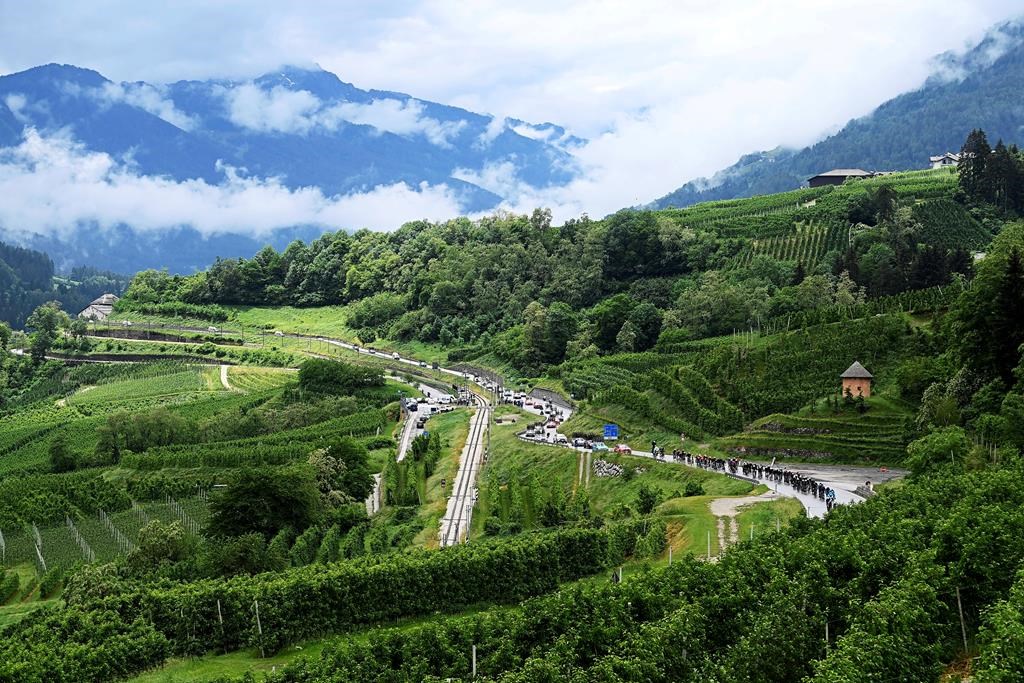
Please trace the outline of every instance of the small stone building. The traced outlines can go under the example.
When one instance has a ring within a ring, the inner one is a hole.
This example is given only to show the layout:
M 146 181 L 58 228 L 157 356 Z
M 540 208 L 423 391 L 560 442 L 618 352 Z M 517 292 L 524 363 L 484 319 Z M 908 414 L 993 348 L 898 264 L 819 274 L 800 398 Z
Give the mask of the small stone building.
M 850 395 L 854 397 L 862 396 L 867 399 L 871 394 L 871 387 L 873 375 L 864 368 L 859 362 L 855 361 L 845 372 L 841 374 L 843 396 Z

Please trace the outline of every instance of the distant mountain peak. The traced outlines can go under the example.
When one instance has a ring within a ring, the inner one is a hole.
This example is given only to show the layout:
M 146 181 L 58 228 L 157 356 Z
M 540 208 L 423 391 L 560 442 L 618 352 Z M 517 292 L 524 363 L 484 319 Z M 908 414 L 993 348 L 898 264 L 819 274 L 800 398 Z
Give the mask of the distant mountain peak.
M 47 250 L 62 254 L 70 265 L 95 261 L 96 243 L 110 235 L 107 266 L 125 270 L 162 265 L 178 272 L 205 267 L 213 257 L 250 255 L 255 230 L 262 235 L 300 227 L 311 231 L 396 227 L 403 220 L 444 217 L 492 210 L 528 191 L 567 185 L 582 172 L 571 151 L 575 140 L 561 126 L 512 121 L 391 91 L 363 90 L 315 64 L 286 64 L 252 79 L 191 80 L 162 84 L 112 82 L 93 70 L 53 63 L 0 78 L 0 149 L 23 146 L 29 129 L 42 143 L 70 148 L 70 162 L 84 165 L 106 154 L 112 171 L 98 181 L 112 187 L 122 182 L 168 187 L 180 195 L 202 195 L 190 213 L 159 212 L 146 218 L 113 207 L 107 214 L 84 207 L 68 207 L 72 218 L 43 211 L 37 225 L 0 225 L 0 234 L 62 235 L 61 248 Z M 252 196 L 288 211 L 270 211 L 270 219 L 248 217 L 240 221 L 222 207 L 236 205 L 244 188 L 246 208 L 260 204 Z M 177 228 L 189 228 L 172 241 L 181 254 L 138 248 L 150 242 L 156 244 Z M 231 236 L 214 249 L 211 235 Z M 34 173 L 28 165 L 18 171 Z

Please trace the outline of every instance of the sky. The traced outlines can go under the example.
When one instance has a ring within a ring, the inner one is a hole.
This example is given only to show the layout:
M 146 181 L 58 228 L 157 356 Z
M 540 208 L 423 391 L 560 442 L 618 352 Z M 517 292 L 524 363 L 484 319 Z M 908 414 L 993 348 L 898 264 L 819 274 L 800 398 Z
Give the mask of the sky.
M 0 74 L 50 62 L 69 63 L 98 70 L 112 80 L 160 82 L 217 77 L 248 78 L 285 64 L 318 65 L 361 87 L 398 91 L 500 117 L 509 116 L 536 123 L 555 122 L 589 142 L 576 152 L 585 173 L 570 185 L 550 191 L 517 186 L 511 209 L 526 211 L 536 204 L 551 206 L 559 219 L 585 212 L 595 216 L 654 199 L 697 177 L 714 173 L 750 151 L 810 144 L 897 94 L 919 86 L 929 73 L 931 57 L 946 50 L 962 50 L 994 24 L 1021 13 L 1020 0 L 738 0 L 717 3 L 688 0 L 577 1 L 397 0 L 388 3 L 185 0 L 162 4 L 106 0 L 80 2 L 0 0 Z M 343 222 L 360 220 L 385 229 L 409 218 L 402 197 L 433 219 L 458 211 L 445 187 L 376 189 L 362 206 L 359 198 L 315 198 L 322 214 Z M 20 150 L 0 150 L 0 189 L 46 188 L 46 181 L 20 178 L 29 166 L 15 160 L 56 144 L 45 171 L 61 176 L 61 164 L 87 164 L 91 171 L 110 163 L 60 140 L 27 140 Z M 151 182 L 147 192 L 171 191 L 166 200 L 179 205 L 181 194 L 193 191 L 210 199 L 194 201 L 195 212 L 217 212 L 223 203 L 210 187 L 171 187 Z M 280 219 L 308 217 L 309 196 L 296 196 L 292 215 L 285 199 Z M 499 187 L 510 182 L 499 167 L 474 171 L 480 181 Z M 113 168 L 97 182 L 110 184 L 124 169 Z M 228 220 L 196 215 L 215 230 Z M 362 208 L 351 214 L 330 209 L 334 205 Z M 283 188 L 268 188 L 277 203 Z M 72 205 L 60 219 L 74 218 Z

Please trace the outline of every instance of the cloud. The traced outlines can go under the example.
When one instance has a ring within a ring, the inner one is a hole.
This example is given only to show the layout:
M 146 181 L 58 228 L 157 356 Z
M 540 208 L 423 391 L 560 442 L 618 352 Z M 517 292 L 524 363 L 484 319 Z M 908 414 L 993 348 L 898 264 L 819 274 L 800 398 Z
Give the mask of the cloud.
M 443 122 L 423 115 L 424 105 L 415 99 L 403 100 L 387 98 L 373 100 L 366 104 L 345 102 L 324 109 L 318 118 L 322 121 L 322 125 L 329 126 L 336 121 L 345 121 L 355 124 L 369 125 L 382 132 L 388 132 L 404 136 L 421 134 L 434 145 L 447 148 L 451 146 L 451 139 L 455 138 L 468 124 L 465 120 Z
M 189 225 L 205 234 L 232 232 L 262 236 L 279 227 L 313 225 L 331 229 L 354 228 L 393 229 L 412 219 L 442 220 L 460 214 L 459 201 L 446 185 L 411 187 L 404 183 L 378 186 L 359 193 L 327 197 L 315 186 L 289 190 L 278 179 L 249 177 L 233 167 L 221 166 L 225 181 L 215 186 L 203 180 L 175 181 L 169 178 L 139 175 L 107 154 L 88 151 L 65 133 L 46 137 L 28 127 L 19 146 L 0 148 L 0 196 L 7 198 L 0 205 L 0 225 L 10 232 L 65 235 L 82 225 L 94 225 L 104 229 L 126 224 L 142 231 Z
M 42 0 L 31 3 L 8 2 L 0 26 L 0 69 L 15 70 L 54 60 L 89 66 L 118 79 L 157 81 L 212 77 L 249 78 L 287 63 L 316 63 L 361 86 L 413 93 L 418 97 L 491 113 L 494 127 L 476 143 L 484 146 L 503 130 L 504 119 L 555 122 L 590 142 L 575 151 L 587 176 L 548 196 L 567 213 L 581 207 L 593 216 L 653 199 L 698 176 L 708 175 L 753 150 L 805 145 L 889 98 L 921 84 L 930 73 L 929 58 L 980 37 L 987 27 L 1021 12 L 1020 0 L 859 0 L 789 0 L 780 4 L 746 0 L 718 4 L 699 0 L 638 0 L 628 3 L 586 0 L 503 2 L 499 0 L 404 0 L 390 4 L 345 0 L 329 3 L 283 3 L 273 0 L 226 3 L 185 0 L 163 7 L 117 0 L 76 3 Z M 277 120 L 250 111 L 254 125 L 314 128 L 323 105 L 309 113 L 285 108 Z M 132 30 L 110 31 L 112 16 Z
M 548 141 L 551 136 L 556 133 L 556 129 L 549 125 L 536 125 L 525 123 L 519 123 L 518 125 L 512 126 L 512 130 L 521 136 L 540 141 Z
M 347 123 L 371 126 L 381 133 L 386 132 L 404 136 L 422 135 L 431 143 L 441 147 L 451 147 L 450 141 L 468 124 L 463 120 L 442 122 L 423 115 L 424 105 L 415 99 L 403 100 L 392 98 L 375 99 L 367 103 L 342 102 L 335 104 L 326 104 L 310 91 L 294 90 L 279 85 L 267 90 L 253 83 L 246 83 L 225 90 L 224 94 L 230 120 L 237 125 L 260 132 L 275 132 L 304 135 L 317 129 L 329 132 L 336 131 Z
M 123 103 L 140 108 L 185 131 L 191 131 L 199 125 L 199 119 L 176 108 L 174 102 L 167 97 L 162 88 L 145 83 L 126 83 L 118 84 L 110 82 L 105 84 L 102 88 L 94 90 L 91 94 L 97 99 L 108 104 L 115 103 Z
M 478 138 L 474 145 L 476 148 L 486 148 L 500 135 L 508 128 L 508 119 L 504 117 L 492 116 L 484 132 Z
M 24 110 L 28 102 L 26 95 L 19 93 L 10 93 L 4 98 L 4 102 L 7 107 L 12 113 L 16 120 L 23 124 L 28 122 L 29 118 L 24 114 Z
M 294 91 L 282 86 L 276 86 L 269 91 L 251 83 L 246 83 L 226 90 L 224 95 L 228 108 L 229 119 L 235 124 L 259 132 L 273 132 L 305 134 L 317 124 L 313 116 L 321 106 L 318 97 L 305 90 Z

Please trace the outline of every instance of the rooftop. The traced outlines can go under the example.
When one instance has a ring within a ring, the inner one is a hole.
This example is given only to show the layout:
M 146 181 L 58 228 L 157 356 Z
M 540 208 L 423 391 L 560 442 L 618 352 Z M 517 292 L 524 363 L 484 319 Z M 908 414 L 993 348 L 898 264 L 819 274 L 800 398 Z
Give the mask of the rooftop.
M 845 372 L 839 376 L 843 379 L 851 379 L 855 378 L 860 379 L 870 379 L 874 376 L 869 372 L 856 360 Z
M 869 177 L 875 174 L 871 172 L 855 168 L 853 169 L 835 169 L 818 174 L 813 177 Z
M 115 295 L 110 293 L 106 293 L 91 302 L 91 305 L 102 306 L 112 306 L 120 299 Z

